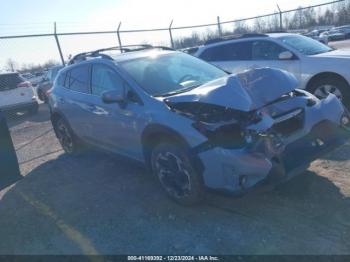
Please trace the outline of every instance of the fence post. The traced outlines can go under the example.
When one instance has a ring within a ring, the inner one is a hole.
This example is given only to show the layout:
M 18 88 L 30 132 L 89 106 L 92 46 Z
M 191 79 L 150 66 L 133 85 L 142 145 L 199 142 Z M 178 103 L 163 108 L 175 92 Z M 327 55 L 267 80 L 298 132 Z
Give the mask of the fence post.
M 172 48 L 174 48 L 174 43 L 172 33 L 172 28 L 173 20 L 171 20 L 171 22 L 169 26 L 169 33 L 171 45 Z
M 218 31 L 220 38 L 222 35 L 222 31 L 221 27 L 220 18 L 221 17 L 217 16 L 217 21 Z
M 122 52 L 122 45 L 121 40 L 120 33 L 121 21 L 118 26 L 117 33 L 118 41 L 119 45 L 119 49 L 120 47 L 121 49 L 120 51 Z
M 54 24 L 54 35 L 56 42 L 59 53 L 61 60 L 63 66 L 65 66 L 65 62 L 63 56 L 61 48 L 57 34 L 56 23 L 55 21 Z
M 282 14 L 283 14 L 278 4 L 277 3 L 277 7 L 279 11 L 279 15 L 280 27 L 281 32 L 283 29 L 283 25 Z

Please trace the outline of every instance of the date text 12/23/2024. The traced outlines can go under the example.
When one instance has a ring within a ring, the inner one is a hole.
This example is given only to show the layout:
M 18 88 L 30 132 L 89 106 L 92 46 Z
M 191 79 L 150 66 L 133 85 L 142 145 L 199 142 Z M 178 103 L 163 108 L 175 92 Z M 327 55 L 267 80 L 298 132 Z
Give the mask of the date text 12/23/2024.
M 219 257 L 215 256 L 129 256 L 127 257 L 128 261 L 219 261 Z

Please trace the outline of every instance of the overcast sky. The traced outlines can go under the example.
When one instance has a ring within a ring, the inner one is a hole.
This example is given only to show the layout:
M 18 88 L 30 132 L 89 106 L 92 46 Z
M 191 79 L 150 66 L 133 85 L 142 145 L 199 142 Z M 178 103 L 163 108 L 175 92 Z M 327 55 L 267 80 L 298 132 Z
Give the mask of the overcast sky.
M 216 22 L 216 17 L 220 15 L 221 21 L 239 19 L 273 12 L 277 10 L 276 4 L 278 3 L 282 10 L 292 9 L 301 6 L 307 6 L 327 2 L 327 0 L 213 0 L 150 0 L 144 1 L 136 0 L 14 0 L 0 0 L 1 15 L 0 20 L 0 35 L 9 35 L 53 32 L 53 21 L 57 22 L 59 32 L 64 32 L 96 30 L 115 30 L 121 20 L 123 29 L 135 29 L 167 27 L 172 19 L 174 19 L 173 26 L 191 25 Z M 11 56 L 20 63 L 33 63 L 45 61 L 51 56 L 58 61 L 56 46 L 52 38 L 43 39 L 24 39 L 0 41 L 0 68 L 2 63 Z M 62 46 L 66 57 L 69 53 L 83 50 L 88 43 L 93 47 L 102 45 L 104 46 L 115 45 L 116 36 L 66 37 L 62 37 Z M 167 32 L 123 35 L 123 41 L 128 43 L 143 42 L 151 42 L 155 39 L 164 39 L 166 45 L 169 38 Z M 183 30 L 174 33 L 175 37 L 185 34 Z

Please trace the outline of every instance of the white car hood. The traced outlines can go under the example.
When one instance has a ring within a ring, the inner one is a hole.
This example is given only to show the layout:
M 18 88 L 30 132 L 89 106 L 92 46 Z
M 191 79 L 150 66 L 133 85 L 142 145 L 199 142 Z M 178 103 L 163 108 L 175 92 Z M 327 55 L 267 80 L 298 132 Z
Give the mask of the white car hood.
M 262 68 L 258 69 L 253 69 L 237 74 L 215 80 L 190 91 L 166 98 L 165 101 L 169 104 L 196 102 L 211 104 L 242 111 L 247 112 L 260 108 L 280 98 L 281 96 L 290 92 L 297 88 L 298 82 L 294 76 L 287 72 L 278 69 L 266 68 Z
M 335 50 L 333 51 L 324 53 L 315 55 L 313 57 L 330 58 L 350 58 L 350 50 Z

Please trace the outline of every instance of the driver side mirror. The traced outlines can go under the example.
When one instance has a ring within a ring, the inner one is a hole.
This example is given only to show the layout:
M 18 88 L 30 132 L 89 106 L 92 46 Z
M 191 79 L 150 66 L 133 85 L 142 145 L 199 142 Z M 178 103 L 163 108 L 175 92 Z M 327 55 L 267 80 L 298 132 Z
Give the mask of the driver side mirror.
M 283 51 L 285 52 L 281 52 L 279 55 L 279 60 L 291 60 L 293 57 L 293 53 L 289 51 Z
M 121 107 L 125 107 L 126 102 L 126 98 L 124 92 L 124 88 L 119 88 L 116 90 L 112 90 L 102 93 L 102 101 L 107 104 L 116 103 L 118 103 Z

